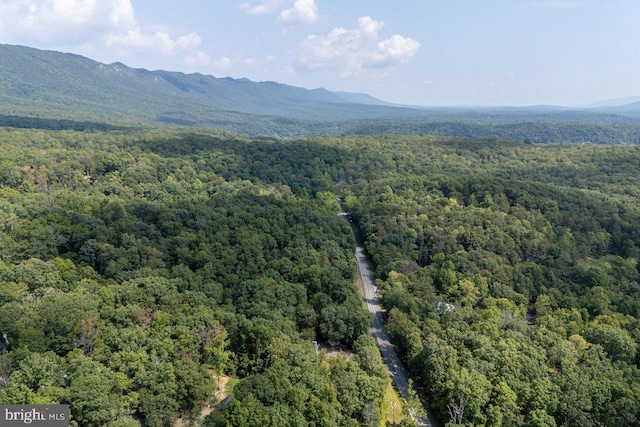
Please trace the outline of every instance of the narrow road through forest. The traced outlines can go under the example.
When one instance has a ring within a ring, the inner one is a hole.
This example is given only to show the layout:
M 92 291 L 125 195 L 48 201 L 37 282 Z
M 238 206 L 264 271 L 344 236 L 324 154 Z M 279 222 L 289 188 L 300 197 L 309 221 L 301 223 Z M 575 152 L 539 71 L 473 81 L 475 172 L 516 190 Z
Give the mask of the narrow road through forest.
M 377 295 L 377 289 L 374 284 L 373 277 L 365 256 L 363 248 L 356 237 L 356 250 L 355 255 L 368 309 L 374 316 L 371 332 L 377 341 L 386 365 L 402 397 L 406 398 L 409 384 L 409 376 L 404 366 L 396 353 L 384 328 L 383 313 Z M 419 426 L 431 427 L 433 425 L 426 416 L 419 416 L 412 414 L 413 418 L 417 421 Z M 342 209 L 340 214 L 344 219 L 348 221 L 347 215 Z

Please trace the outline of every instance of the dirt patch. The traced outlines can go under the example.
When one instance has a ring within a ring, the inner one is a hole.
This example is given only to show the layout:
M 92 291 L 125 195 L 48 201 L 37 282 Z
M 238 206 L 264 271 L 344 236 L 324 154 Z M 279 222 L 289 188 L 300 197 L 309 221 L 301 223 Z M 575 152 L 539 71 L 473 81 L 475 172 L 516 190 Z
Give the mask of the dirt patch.
M 211 397 L 210 401 L 203 405 L 201 409 L 198 422 L 194 425 L 200 425 L 201 421 L 210 414 L 214 409 L 212 405 L 222 401 L 228 397 L 226 386 L 230 379 L 228 376 L 224 376 L 216 377 L 215 375 L 211 375 L 216 379 L 218 384 Z M 189 421 L 181 418 L 178 418 L 174 423 L 173 427 L 186 427 L 191 425 Z
M 336 357 L 340 355 L 350 358 L 352 357 L 354 353 L 346 347 L 332 347 L 326 343 L 318 342 L 317 345 L 317 352 L 325 354 L 328 357 Z
M 218 386 L 214 394 L 216 401 L 221 401 L 225 399 L 228 395 L 226 388 L 226 386 L 229 381 L 230 377 L 226 376 L 221 376 L 217 378 L 218 382 Z

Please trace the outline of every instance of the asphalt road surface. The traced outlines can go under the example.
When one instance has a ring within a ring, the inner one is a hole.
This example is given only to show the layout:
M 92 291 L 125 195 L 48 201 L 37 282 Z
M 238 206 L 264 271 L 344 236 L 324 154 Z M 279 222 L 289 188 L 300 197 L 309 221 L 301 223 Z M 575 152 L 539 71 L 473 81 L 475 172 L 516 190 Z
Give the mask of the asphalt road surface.
M 384 323 L 382 315 L 382 310 L 377 295 L 377 289 L 374 283 L 373 278 L 361 245 L 356 241 L 356 250 L 355 254 L 363 287 L 365 299 L 368 309 L 374 316 L 371 332 L 377 341 L 386 365 L 402 397 L 406 398 L 409 384 L 409 377 L 405 368 L 396 353 L 384 329 Z M 414 414 L 413 416 L 420 426 L 432 427 L 432 425 L 429 419 L 425 416 L 418 416 Z M 339 214 L 348 220 L 346 213 L 342 212 Z

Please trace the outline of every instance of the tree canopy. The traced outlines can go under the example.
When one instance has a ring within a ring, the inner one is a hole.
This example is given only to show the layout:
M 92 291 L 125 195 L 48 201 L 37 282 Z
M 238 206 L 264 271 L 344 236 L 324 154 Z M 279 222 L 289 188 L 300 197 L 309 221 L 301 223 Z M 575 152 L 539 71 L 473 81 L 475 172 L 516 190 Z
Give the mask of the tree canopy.
M 472 425 L 636 425 L 640 416 L 638 345 L 640 341 L 640 231 L 640 150 L 637 146 L 542 145 L 506 140 L 407 135 L 322 137 L 297 141 L 254 139 L 219 132 L 163 128 L 140 130 L 107 129 L 57 130 L 0 128 L 0 331 L 7 339 L 0 347 L 0 373 L 10 378 L 0 390 L 2 403 L 68 403 L 76 425 L 170 425 L 177 417 L 196 420 L 204 404 L 212 400 L 221 374 L 238 380 L 230 405 L 205 421 L 211 425 L 376 425 L 388 379 L 380 355 L 367 334 L 371 320 L 358 294 L 352 229 L 337 213 L 339 196 L 375 269 L 389 335 L 414 375 L 416 387 L 427 392 L 433 413 L 443 422 Z M 313 340 L 351 351 L 333 359 L 316 353 Z

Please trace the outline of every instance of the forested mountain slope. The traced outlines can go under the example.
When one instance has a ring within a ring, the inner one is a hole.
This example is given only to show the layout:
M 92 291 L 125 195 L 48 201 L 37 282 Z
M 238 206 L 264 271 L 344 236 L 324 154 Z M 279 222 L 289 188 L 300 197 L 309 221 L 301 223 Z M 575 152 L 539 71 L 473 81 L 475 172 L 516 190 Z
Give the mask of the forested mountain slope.
M 333 93 L 323 89 L 309 90 L 272 82 L 255 82 L 245 79 L 219 78 L 208 75 L 134 69 L 120 63 L 102 64 L 80 56 L 11 45 L 0 45 L 0 103 L 4 111 L 21 113 L 31 108 L 44 111 L 81 115 L 91 113 L 97 116 L 160 122 L 183 121 L 187 123 L 200 124 L 222 120 L 250 120 L 248 115 L 276 116 L 290 119 L 334 121 L 385 116 L 392 117 L 405 114 L 408 109 L 391 107 L 373 98 L 346 93 Z
M 120 63 L 102 64 L 81 56 L 17 46 L 0 44 L 0 124 L 29 126 L 33 119 L 51 121 L 51 126 L 60 126 L 60 119 L 86 123 L 116 123 L 121 126 L 136 126 L 153 124 L 210 127 L 262 137 L 286 138 L 315 135 L 368 134 L 434 134 L 452 136 L 527 139 L 536 142 L 588 142 L 612 144 L 640 142 L 640 115 L 634 105 L 612 109 L 572 109 L 548 106 L 516 108 L 463 108 L 411 107 L 392 105 L 363 94 L 332 92 L 322 89 L 309 90 L 273 82 L 255 82 L 245 79 L 219 78 L 207 75 L 130 68 Z

